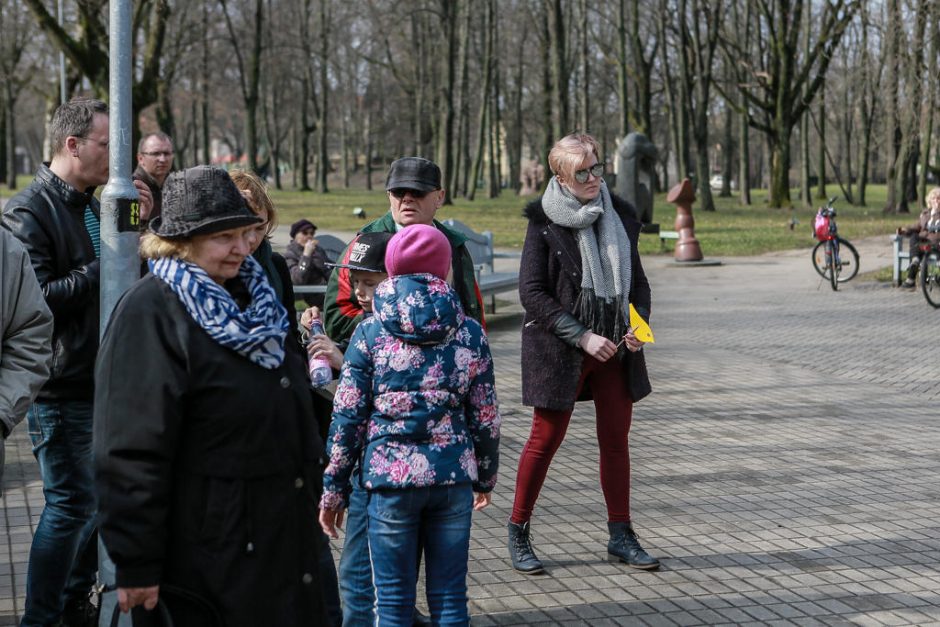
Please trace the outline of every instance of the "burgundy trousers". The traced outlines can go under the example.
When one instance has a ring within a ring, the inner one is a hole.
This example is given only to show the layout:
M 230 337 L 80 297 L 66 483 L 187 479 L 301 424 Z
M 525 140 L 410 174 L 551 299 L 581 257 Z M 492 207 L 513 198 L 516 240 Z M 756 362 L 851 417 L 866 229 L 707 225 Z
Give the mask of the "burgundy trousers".
M 632 399 L 624 384 L 620 361 L 615 357 L 603 363 L 589 356 L 585 356 L 577 389 L 578 396 L 584 386 L 589 386 L 595 403 L 597 439 L 600 451 L 600 481 L 608 512 L 609 522 L 629 522 L 630 468 L 628 438 L 632 415 Z M 529 520 L 553 458 L 565 436 L 572 412 L 534 408 L 531 432 L 520 457 L 511 521 L 520 524 Z

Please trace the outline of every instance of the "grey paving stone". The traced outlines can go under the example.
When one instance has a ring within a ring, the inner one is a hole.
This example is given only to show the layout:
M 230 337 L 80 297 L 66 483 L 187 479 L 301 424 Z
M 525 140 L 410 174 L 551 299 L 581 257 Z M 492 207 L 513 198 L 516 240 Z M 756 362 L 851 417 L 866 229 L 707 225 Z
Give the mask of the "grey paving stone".
M 469 583 L 474 625 L 674 625 L 678 624 L 913 625 L 940 624 L 940 427 L 940 352 L 928 352 L 914 367 L 910 363 L 910 330 L 929 328 L 940 320 L 919 296 L 853 280 L 836 293 L 819 284 L 805 250 L 736 260 L 715 268 L 681 268 L 664 257 L 643 259 L 653 290 L 655 344 L 645 349 L 654 392 L 635 406 L 631 435 L 633 520 L 645 547 L 664 561 L 660 573 L 642 573 L 603 561 L 607 530 L 604 501 L 598 482 L 598 457 L 592 405 L 578 404 L 567 436 L 552 465 L 532 521 L 536 547 L 550 574 L 532 578 L 513 571 L 507 562 L 505 522 L 511 509 L 516 465 L 530 427 L 531 410 L 521 405 L 518 304 L 510 303 L 488 320 L 504 421 L 500 480 L 491 507 L 474 516 Z M 6 442 L 7 463 L 0 521 L 7 542 L 0 542 L 0 625 L 15 624 L 22 609 L 29 542 L 43 505 L 41 485 L 24 428 L 18 428 Z M 885 239 L 860 242 L 863 267 L 880 257 L 891 245 Z

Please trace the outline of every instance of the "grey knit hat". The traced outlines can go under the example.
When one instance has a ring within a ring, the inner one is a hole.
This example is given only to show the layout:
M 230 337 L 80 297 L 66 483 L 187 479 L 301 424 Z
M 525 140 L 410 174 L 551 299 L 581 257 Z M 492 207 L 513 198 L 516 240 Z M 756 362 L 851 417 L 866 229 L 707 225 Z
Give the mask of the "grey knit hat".
M 166 239 L 181 239 L 261 223 L 263 219 L 251 212 L 241 194 L 227 172 L 220 168 L 208 166 L 197 166 L 169 174 L 162 190 L 163 197 L 161 214 L 149 222 L 149 230 L 155 234 Z

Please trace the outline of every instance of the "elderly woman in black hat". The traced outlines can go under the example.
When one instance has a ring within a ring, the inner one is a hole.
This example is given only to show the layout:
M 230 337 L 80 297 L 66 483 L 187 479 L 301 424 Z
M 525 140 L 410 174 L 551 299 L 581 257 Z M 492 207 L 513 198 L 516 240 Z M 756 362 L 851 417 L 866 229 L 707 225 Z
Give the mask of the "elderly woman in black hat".
M 250 211 L 225 170 L 197 167 L 172 174 L 165 183 L 162 215 L 152 221 L 140 247 L 152 271 L 126 292 L 113 313 L 96 364 L 94 443 L 100 533 L 116 568 L 119 606 L 125 611 L 139 605 L 151 610 L 162 597 L 178 625 L 211 625 L 205 612 L 216 612 L 227 627 L 266 625 L 325 625 L 318 571 L 317 501 L 322 479 L 323 444 L 317 432 L 302 349 L 285 340 L 290 319 L 251 253 L 259 218 Z

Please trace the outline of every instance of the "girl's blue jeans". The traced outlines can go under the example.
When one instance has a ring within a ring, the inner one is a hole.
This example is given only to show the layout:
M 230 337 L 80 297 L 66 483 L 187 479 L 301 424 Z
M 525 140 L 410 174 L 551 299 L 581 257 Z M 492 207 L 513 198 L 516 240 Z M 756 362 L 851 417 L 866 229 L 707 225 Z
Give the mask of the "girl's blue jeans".
M 426 594 L 433 624 L 445 626 L 469 626 L 466 583 L 473 498 L 470 484 L 416 488 L 375 490 L 369 493 L 368 512 L 368 534 L 373 578 L 377 595 L 376 605 L 378 624 L 384 627 L 411 627 L 416 597 L 417 574 L 414 565 L 419 543 L 423 545 L 426 576 Z

